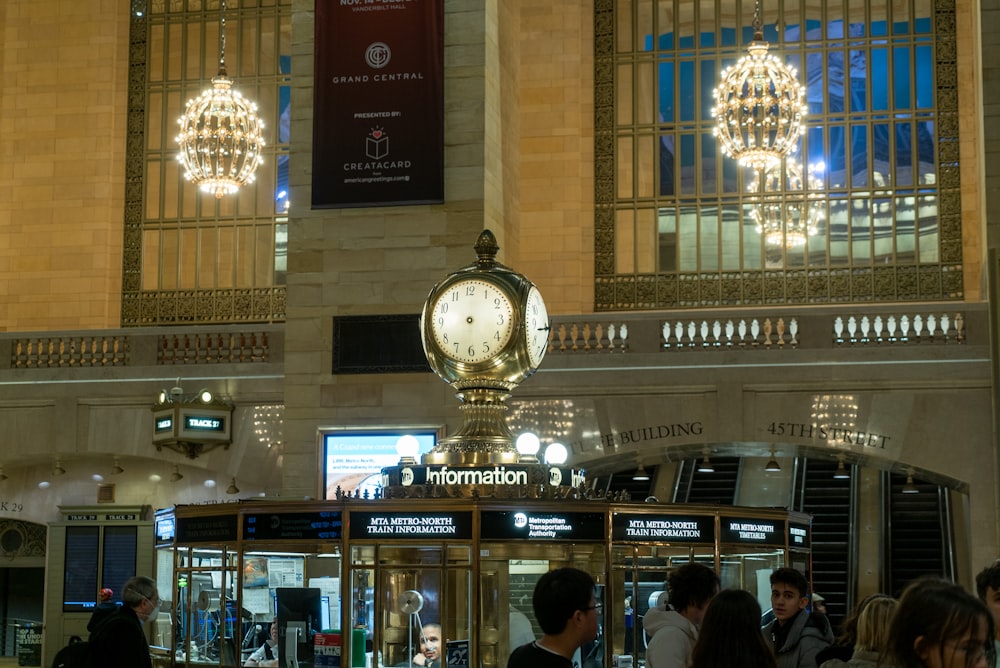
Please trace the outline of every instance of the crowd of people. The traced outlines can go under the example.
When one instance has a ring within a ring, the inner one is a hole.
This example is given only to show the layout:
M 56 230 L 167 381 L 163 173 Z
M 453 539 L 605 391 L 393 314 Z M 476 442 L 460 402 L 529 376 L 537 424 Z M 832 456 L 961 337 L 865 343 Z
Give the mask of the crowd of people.
M 976 576 L 976 596 L 951 581 L 930 576 L 914 580 L 897 598 L 883 593 L 866 597 L 853 608 L 836 637 L 820 596 L 811 592 L 805 574 L 791 568 L 778 568 L 770 574 L 770 620 L 762 626 L 762 608 L 753 594 L 741 589 L 721 589 L 720 578 L 707 566 L 692 563 L 673 570 L 668 577 L 666 600 L 648 611 L 642 621 L 647 640 L 645 661 L 647 668 L 996 668 L 1000 644 L 1000 560 Z M 532 599 L 533 610 L 544 635 L 513 650 L 506 668 L 574 668 L 573 659 L 577 649 L 597 637 L 599 622 L 594 580 L 587 572 L 567 567 L 546 572 L 538 581 Z

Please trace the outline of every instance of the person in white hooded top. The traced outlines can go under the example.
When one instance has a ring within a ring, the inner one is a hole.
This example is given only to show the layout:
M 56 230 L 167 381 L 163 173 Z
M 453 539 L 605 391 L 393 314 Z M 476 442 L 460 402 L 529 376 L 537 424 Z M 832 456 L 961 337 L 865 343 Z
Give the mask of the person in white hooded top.
M 698 635 L 698 630 L 708 605 L 720 588 L 720 579 L 712 569 L 702 564 L 689 563 L 669 573 L 667 584 L 670 602 L 663 607 L 652 608 L 643 616 L 643 629 L 651 638 L 647 645 L 645 659 L 647 668 L 687 668 L 690 664 L 691 652 Z

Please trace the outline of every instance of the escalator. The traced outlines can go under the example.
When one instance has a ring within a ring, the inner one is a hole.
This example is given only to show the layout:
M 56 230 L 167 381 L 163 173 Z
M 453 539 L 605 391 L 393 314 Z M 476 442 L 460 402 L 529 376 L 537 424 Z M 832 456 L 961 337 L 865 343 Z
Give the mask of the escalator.
M 838 461 L 822 459 L 798 459 L 793 482 L 795 493 L 793 508 L 812 515 L 812 579 L 814 590 L 825 597 L 828 616 L 836 629 L 853 605 L 855 573 L 854 556 L 857 552 L 856 537 L 856 503 L 857 487 L 854 483 L 857 477 L 853 466 L 848 467 L 851 474 L 848 478 L 834 478 Z
M 739 487 L 742 459 L 738 457 L 720 457 L 711 460 L 714 471 L 708 472 L 698 470 L 702 460 L 685 460 L 681 465 L 673 499 L 674 503 L 698 503 L 724 505 L 733 505 Z
M 948 494 L 947 489 L 934 484 L 910 478 L 902 474 L 882 472 L 883 505 L 883 525 L 888 527 L 887 563 L 883 590 L 897 597 L 910 581 L 924 575 L 937 575 L 950 579 L 954 578 L 954 562 L 950 547 L 953 543 Z

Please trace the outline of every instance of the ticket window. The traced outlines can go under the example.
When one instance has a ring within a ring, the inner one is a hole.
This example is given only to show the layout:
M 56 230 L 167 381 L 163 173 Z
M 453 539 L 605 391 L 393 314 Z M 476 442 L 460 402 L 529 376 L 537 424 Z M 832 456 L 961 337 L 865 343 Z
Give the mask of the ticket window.
M 482 543 L 480 554 L 480 566 L 479 657 L 482 668 L 505 668 L 512 649 L 542 637 L 542 632 L 535 619 L 532 607 L 532 596 L 535 584 L 544 572 L 566 566 L 578 568 L 592 574 L 597 582 L 595 597 L 598 603 L 598 637 L 580 649 L 574 663 L 582 668 L 598 668 L 604 665 L 605 644 L 604 623 L 605 557 L 603 544 L 569 543 L 533 543 L 512 541 L 501 543 Z
M 239 562 L 237 554 L 222 547 L 178 548 L 176 552 L 175 586 L 173 590 L 174 654 L 177 665 L 236 665 L 239 657 L 237 639 L 240 629 L 239 613 L 236 607 L 236 585 L 239 572 Z
M 643 621 L 646 613 L 667 598 L 666 580 L 672 570 L 691 562 L 700 563 L 715 570 L 714 546 L 678 546 L 641 544 L 643 545 L 612 545 L 610 596 L 613 602 L 608 608 L 614 616 L 613 623 L 608 625 L 609 649 L 613 656 L 631 657 L 633 666 L 645 665 L 645 650 L 649 640 L 643 630 Z M 627 661 L 614 661 L 613 665 L 627 665 Z
M 401 545 L 356 545 L 351 548 L 350 600 L 352 629 L 350 654 L 351 668 L 371 666 L 409 667 L 418 652 L 430 659 L 433 667 L 469 665 L 468 653 L 471 636 L 471 581 L 472 565 L 471 546 L 460 544 Z

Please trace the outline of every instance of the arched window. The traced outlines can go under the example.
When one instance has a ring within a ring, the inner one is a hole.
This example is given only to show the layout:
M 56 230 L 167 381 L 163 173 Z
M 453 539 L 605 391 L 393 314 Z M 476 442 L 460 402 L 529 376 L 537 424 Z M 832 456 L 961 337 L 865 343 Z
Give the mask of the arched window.
M 795 158 L 807 187 L 799 191 L 782 178 L 768 197 L 813 208 L 818 225 L 802 244 L 758 231 L 763 204 L 750 172 L 722 154 L 713 133 L 713 92 L 722 70 L 744 55 L 753 36 L 754 3 L 717 0 L 595 0 L 595 157 L 596 163 L 595 306 L 598 310 L 955 299 L 962 298 L 962 255 L 958 162 L 957 75 L 954 2 L 923 0 L 764 0 L 761 7 L 762 34 L 772 53 L 796 68 L 807 93 L 808 116 Z M 786 207 L 778 217 L 794 218 Z

